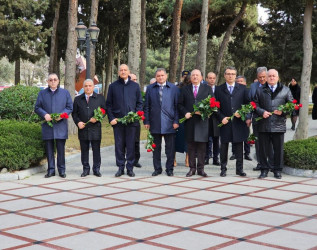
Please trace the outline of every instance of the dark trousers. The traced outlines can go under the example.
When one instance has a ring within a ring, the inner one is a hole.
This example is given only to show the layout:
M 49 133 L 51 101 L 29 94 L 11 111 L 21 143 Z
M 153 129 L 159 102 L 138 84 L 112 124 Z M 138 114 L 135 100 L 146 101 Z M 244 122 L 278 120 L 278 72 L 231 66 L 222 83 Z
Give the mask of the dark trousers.
M 135 138 L 137 126 L 131 126 L 127 125 L 127 126 L 120 124 L 116 124 L 118 125 L 113 126 L 114 135 L 115 139 L 115 148 L 116 164 L 119 168 L 120 170 L 124 170 L 125 166 L 125 162 L 127 162 L 126 165 L 127 170 L 132 171 L 135 159 Z
M 250 144 L 247 143 L 247 141 L 246 139 L 243 143 L 244 153 L 245 155 L 249 155 L 250 153 Z M 235 155 L 235 147 L 236 147 L 233 143 L 232 145 L 232 154 Z
M 48 173 L 51 174 L 55 173 L 55 160 L 54 147 L 55 149 L 54 143 L 54 141 L 56 145 L 57 157 L 57 167 L 59 174 L 64 174 L 66 169 L 65 168 L 65 145 L 66 139 L 53 139 L 51 140 L 45 140 L 45 147 L 48 164 Z
M 238 142 L 236 143 L 232 143 L 232 144 L 235 148 L 236 166 L 236 172 L 242 172 L 243 170 L 243 142 Z M 221 143 L 220 158 L 221 166 L 221 170 L 222 170 L 226 171 L 227 169 L 228 155 L 228 151 L 229 143 Z
M 136 127 L 136 131 L 135 144 L 135 160 L 134 165 L 138 163 L 140 158 L 140 137 L 141 127 L 140 125 Z
M 252 127 L 253 125 L 253 134 L 259 139 L 255 141 L 255 144 L 256 156 L 258 164 L 260 164 L 260 147 L 261 141 L 259 137 L 258 125 L 256 123 L 258 122 L 254 121 Z M 273 168 L 274 163 L 273 154 L 273 147 L 271 143 L 271 146 L 268 146 L 268 163 L 270 164 L 270 168 Z
M 100 151 L 100 146 L 101 140 L 80 140 L 81 154 L 81 161 L 83 166 L 83 170 L 88 172 L 90 171 L 89 156 L 89 145 L 91 144 L 93 155 L 93 172 L 95 173 L 100 171 L 101 160 Z
M 212 154 L 213 162 L 218 161 L 220 151 L 219 148 L 219 137 L 215 137 L 211 136 L 213 137 L 209 137 L 209 140 L 206 147 L 206 154 L 205 159 L 208 160 L 210 159 Z
M 271 145 L 273 145 L 273 171 L 275 172 L 282 171 L 283 165 L 283 157 L 284 137 L 284 133 L 274 133 L 260 132 L 259 134 L 260 148 L 260 159 L 261 169 L 265 170 L 269 169 L 271 164 L 270 164 L 268 160 L 268 156 L 270 151 Z
M 158 171 L 162 171 L 161 156 L 161 151 L 162 137 L 164 137 L 165 145 L 165 153 L 167 158 L 166 163 L 166 171 L 173 171 L 174 166 L 175 150 L 175 134 L 153 134 L 154 140 L 155 145 L 156 143 L 156 147 L 153 153 L 153 161 L 154 169 Z
M 188 156 L 189 165 L 190 169 L 196 171 L 200 171 L 204 170 L 204 163 L 206 151 L 206 147 L 207 143 L 205 142 L 187 142 Z M 196 161 L 196 155 L 197 157 L 197 164 Z

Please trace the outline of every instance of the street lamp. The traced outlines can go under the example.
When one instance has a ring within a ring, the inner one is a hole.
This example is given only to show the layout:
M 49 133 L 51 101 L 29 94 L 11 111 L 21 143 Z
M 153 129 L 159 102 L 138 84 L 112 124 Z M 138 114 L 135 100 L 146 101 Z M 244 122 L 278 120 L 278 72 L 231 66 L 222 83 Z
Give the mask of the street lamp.
M 91 41 L 93 46 L 94 46 L 98 39 L 100 29 L 99 29 L 93 21 L 92 25 L 87 29 L 82 20 L 80 20 L 80 21 L 76 27 L 77 37 L 80 44 L 80 50 L 83 50 L 84 46 L 86 49 L 86 79 L 91 79 L 90 72 L 90 43 Z

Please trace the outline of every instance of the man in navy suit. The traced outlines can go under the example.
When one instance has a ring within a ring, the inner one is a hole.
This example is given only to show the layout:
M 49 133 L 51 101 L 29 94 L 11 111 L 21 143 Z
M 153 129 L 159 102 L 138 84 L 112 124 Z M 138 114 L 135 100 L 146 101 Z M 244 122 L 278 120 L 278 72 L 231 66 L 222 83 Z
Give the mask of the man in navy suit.
M 166 172 L 168 176 L 173 176 L 173 172 L 175 152 L 175 136 L 176 130 L 179 126 L 179 120 L 177 108 L 179 89 L 173 84 L 167 81 L 167 76 L 165 68 L 158 68 L 155 75 L 156 81 L 155 83 L 148 86 L 146 93 L 144 110 L 146 118 L 144 122 L 146 129 L 149 129 L 154 138 L 154 142 L 157 146 L 153 152 L 153 159 L 154 171 L 151 176 L 156 176 L 162 173 L 161 156 L 161 149 L 162 137 L 164 137 L 165 143 L 165 153 L 167 158 L 166 163 Z
M 228 157 L 228 146 L 230 141 L 235 147 L 236 161 L 236 174 L 240 176 L 246 176 L 246 173 L 243 172 L 243 143 L 247 138 L 249 134 L 249 127 L 251 123 L 250 117 L 247 117 L 247 121 L 242 121 L 240 115 L 236 111 L 240 109 L 241 105 L 249 103 L 248 93 L 246 86 L 239 84 L 235 83 L 236 74 L 237 72 L 234 67 L 227 67 L 225 71 L 224 75 L 226 82 L 223 84 L 217 87 L 217 90 L 215 94 L 216 99 L 220 102 L 220 108 L 217 113 L 218 119 L 223 125 L 220 129 L 221 151 L 220 150 L 221 166 L 221 170 L 220 177 L 225 177 L 226 176 Z M 229 122 L 229 117 L 233 115 L 234 113 L 234 118 Z

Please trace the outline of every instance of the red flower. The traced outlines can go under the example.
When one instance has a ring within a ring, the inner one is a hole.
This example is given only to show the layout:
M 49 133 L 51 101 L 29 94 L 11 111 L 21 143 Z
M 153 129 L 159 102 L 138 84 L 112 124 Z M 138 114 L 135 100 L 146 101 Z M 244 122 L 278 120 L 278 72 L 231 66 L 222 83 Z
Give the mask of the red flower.
M 144 113 L 143 111 L 137 111 L 137 115 L 141 117 L 145 114 Z
M 256 109 L 256 103 L 252 101 L 249 103 L 252 105 L 253 109 Z
M 295 99 L 291 102 L 295 104 L 297 103 L 297 100 Z
M 152 149 L 147 149 L 147 152 L 152 152 Z
M 302 108 L 302 104 L 299 104 L 299 107 Z
M 220 108 L 220 102 L 218 101 L 216 102 L 215 103 L 216 107 L 219 108 Z
M 299 106 L 297 105 L 295 105 L 294 108 L 295 110 L 299 110 Z
M 104 115 L 106 111 L 104 110 L 106 109 L 100 108 L 101 111 Z
M 141 116 L 141 119 L 144 120 L 145 120 L 145 116 Z
M 154 142 L 152 145 L 152 148 L 156 148 L 156 144 Z
M 69 117 L 67 113 L 65 113 L 67 112 L 63 113 L 59 116 L 64 119 L 68 119 Z

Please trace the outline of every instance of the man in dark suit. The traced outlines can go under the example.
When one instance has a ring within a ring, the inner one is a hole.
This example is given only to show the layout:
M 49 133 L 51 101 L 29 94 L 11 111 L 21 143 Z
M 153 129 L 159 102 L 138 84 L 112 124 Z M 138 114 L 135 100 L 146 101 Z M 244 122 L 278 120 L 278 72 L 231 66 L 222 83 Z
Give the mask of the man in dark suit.
M 205 164 L 206 165 L 210 164 L 209 163 L 209 159 L 212 154 L 213 161 L 213 165 L 215 165 L 220 166 L 219 157 L 220 150 L 219 145 L 219 137 L 220 133 L 219 131 L 217 115 L 213 114 L 209 119 L 209 138 L 206 149 Z M 206 80 L 208 84 L 212 89 L 213 93 L 215 93 L 216 87 L 215 82 L 216 84 L 216 74 L 210 71 L 207 75 Z
M 107 96 L 106 105 L 108 118 L 113 128 L 115 140 L 115 149 L 116 163 L 119 168 L 115 176 L 119 177 L 124 174 L 125 163 L 126 163 L 127 175 L 131 177 L 134 177 L 133 167 L 135 159 L 135 137 L 137 128 L 139 121 L 125 125 L 117 122 L 117 119 L 125 116 L 129 111 L 136 112 L 142 110 L 142 98 L 139 85 L 131 80 L 129 76 L 129 67 L 125 64 L 120 65 L 118 74 L 120 79 L 110 84 Z
M 235 147 L 236 161 L 236 174 L 240 176 L 246 176 L 246 173 L 243 172 L 243 143 L 247 138 L 249 134 L 249 130 L 248 126 L 252 123 L 249 116 L 246 121 L 242 121 L 240 115 L 236 111 L 240 109 L 242 104 L 249 104 L 248 92 L 245 86 L 235 83 L 236 74 L 237 72 L 234 67 L 227 67 L 225 71 L 224 75 L 226 82 L 218 87 L 215 94 L 216 98 L 220 103 L 220 108 L 217 113 L 218 119 L 223 125 L 220 129 L 221 151 L 220 150 L 221 166 L 221 170 L 220 177 L 225 177 L 226 176 L 228 157 L 228 146 L 230 141 Z M 234 114 L 233 120 L 229 121 L 229 117 L 233 115 Z
M 68 91 L 64 89 L 59 87 L 59 81 L 58 77 L 54 72 L 48 76 L 47 84 L 48 82 L 48 88 L 40 91 L 35 105 L 35 113 L 39 115 L 46 122 L 42 123 L 42 138 L 45 142 L 45 148 L 48 164 L 48 169 L 45 178 L 49 178 L 55 175 L 55 158 L 54 151 L 56 145 L 57 159 L 57 167 L 60 177 L 64 178 L 66 177 L 65 154 L 65 147 L 66 139 L 68 139 L 68 121 L 65 119 L 60 119 L 55 123 L 53 123 L 53 127 L 51 127 L 46 123 L 52 120 L 51 113 L 64 113 L 71 114 L 73 107 L 72 99 Z
M 282 178 L 281 172 L 283 167 L 283 157 L 284 135 L 286 131 L 286 116 L 287 114 L 279 110 L 278 107 L 287 103 L 288 102 L 292 102 L 293 98 L 292 94 L 289 88 L 280 83 L 278 73 L 275 69 L 270 69 L 267 73 L 267 82 L 263 87 L 258 89 L 256 93 L 255 100 L 257 106 L 256 111 L 259 116 L 265 119 L 260 120 L 258 126 L 260 145 L 260 155 L 261 173 L 259 178 L 265 178 L 267 177 L 270 165 L 268 162 L 268 150 L 273 144 L 273 150 L 274 166 L 273 170 L 275 178 L 280 179 Z
M 81 153 L 81 160 L 83 167 L 83 172 L 80 177 L 84 177 L 90 174 L 89 155 L 89 145 L 91 144 L 92 149 L 93 153 L 93 174 L 98 177 L 101 177 L 100 169 L 101 161 L 100 151 L 101 137 L 101 122 L 93 118 L 94 114 L 94 110 L 100 108 L 106 109 L 105 98 L 101 95 L 96 94 L 93 90 L 94 90 L 94 82 L 90 79 L 86 79 L 83 84 L 84 93 L 76 97 L 74 101 L 73 110 L 72 114 L 74 122 L 78 128 L 78 137 L 80 141 Z M 90 121 L 87 125 L 84 124 Z
M 185 116 L 187 120 L 185 122 L 185 135 L 188 149 L 189 163 L 190 171 L 185 175 L 189 177 L 195 174 L 197 169 L 197 174 L 201 176 L 206 177 L 207 175 L 204 170 L 204 163 L 206 151 L 206 145 L 208 141 L 209 123 L 209 119 L 202 120 L 199 112 L 196 112 L 192 117 L 191 113 L 193 110 L 193 105 L 206 98 L 213 95 L 212 89 L 206 84 L 201 84 L 202 76 L 201 71 L 196 69 L 191 72 L 191 84 L 183 87 L 181 90 L 179 99 L 178 106 L 181 116 Z M 196 155 L 198 161 L 196 165 Z
M 153 159 L 154 171 L 151 176 L 156 176 L 162 173 L 161 156 L 161 149 L 162 137 L 164 137 L 165 143 L 165 153 L 167 158 L 166 163 L 166 172 L 168 176 L 173 176 L 173 172 L 175 152 L 175 134 L 176 130 L 179 126 L 179 120 L 177 107 L 178 101 L 179 89 L 171 83 L 166 81 L 168 77 L 164 68 L 158 68 L 155 75 L 156 79 L 156 83 L 149 85 L 146 92 L 145 101 L 144 114 L 146 118 L 144 122 L 146 129 L 149 129 L 154 138 L 154 142 L 157 146 L 153 152 Z

